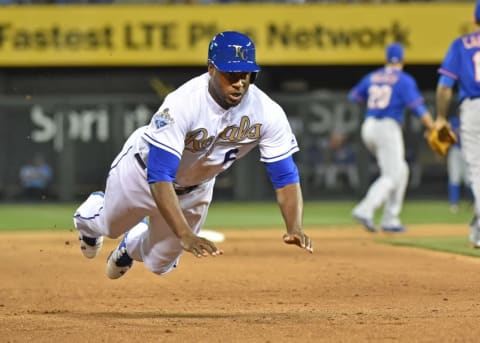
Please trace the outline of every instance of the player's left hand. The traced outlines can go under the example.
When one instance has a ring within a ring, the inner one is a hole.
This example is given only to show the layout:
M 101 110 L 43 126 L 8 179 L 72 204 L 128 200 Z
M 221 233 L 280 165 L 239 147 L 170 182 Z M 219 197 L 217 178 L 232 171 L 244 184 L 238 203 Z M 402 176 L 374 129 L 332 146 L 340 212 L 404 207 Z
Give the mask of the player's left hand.
M 283 239 L 284 243 L 289 244 L 293 244 L 298 246 L 302 248 L 311 253 L 313 253 L 313 243 L 310 237 L 305 234 L 302 232 L 296 232 L 294 233 L 288 233 L 284 234 Z

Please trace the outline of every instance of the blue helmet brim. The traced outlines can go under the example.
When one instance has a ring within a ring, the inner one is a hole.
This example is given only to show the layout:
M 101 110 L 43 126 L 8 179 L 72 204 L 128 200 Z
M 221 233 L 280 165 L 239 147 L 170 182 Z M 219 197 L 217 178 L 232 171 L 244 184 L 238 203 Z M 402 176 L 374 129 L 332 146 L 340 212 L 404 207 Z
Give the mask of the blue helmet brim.
M 260 67 L 255 63 L 251 61 L 215 61 L 217 62 L 210 60 L 208 61 L 213 64 L 217 69 L 223 72 L 258 72 L 260 71 Z

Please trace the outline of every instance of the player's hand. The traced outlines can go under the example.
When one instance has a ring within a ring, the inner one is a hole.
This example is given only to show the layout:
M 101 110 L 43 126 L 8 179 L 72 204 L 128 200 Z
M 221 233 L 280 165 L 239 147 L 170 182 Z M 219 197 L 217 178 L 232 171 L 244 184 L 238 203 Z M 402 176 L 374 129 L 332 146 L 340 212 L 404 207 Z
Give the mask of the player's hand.
M 296 232 L 294 233 L 288 233 L 284 234 L 283 239 L 284 243 L 289 244 L 293 244 L 298 246 L 302 248 L 311 253 L 313 253 L 313 243 L 310 237 L 305 234 L 302 232 Z
M 209 255 L 215 256 L 223 254 L 223 250 L 218 249 L 215 244 L 210 241 L 206 239 L 192 234 L 186 237 L 183 237 L 180 242 L 183 249 L 191 253 L 197 257 L 205 257 Z
M 448 124 L 445 118 L 440 118 L 440 117 L 436 119 L 434 125 L 435 123 L 435 125 L 434 129 L 438 129 L 437 130 L 443 127 Z

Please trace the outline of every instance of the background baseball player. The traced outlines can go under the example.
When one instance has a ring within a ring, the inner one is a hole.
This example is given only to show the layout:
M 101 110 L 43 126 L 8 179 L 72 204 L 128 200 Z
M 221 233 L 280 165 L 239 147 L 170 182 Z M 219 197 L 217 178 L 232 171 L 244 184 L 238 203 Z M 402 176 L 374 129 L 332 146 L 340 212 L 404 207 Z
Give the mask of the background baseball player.
M 475 214 L 470 224 L 470 241 L 474 247 L 480 248 L 480 225 L 479 221 L 480 213 L 480 96 L 480 29 L 475 32 L 458 37 L 451 43 L 438 71 L 440 75 L 436 92 L 436 126 L 442 125 L 445 121 L 451 104 L 454 84 L 458 84 L 458 101 L 460 121 L 460 135 L 462 139 L 462 149 L 471 179 L 471 184 L 474 200 Z M 474 12 L 475 22 L 480 27 L 480 1 L 477 1 Z
M 447 153 L 447 163 L 448 185 L 448 195 L 450 208 L 450 212 L 458 214 L 463 185 L 471 198 L 470 177 L 467 168 L 465 160 L 461 150 L 460 125 L 458 116 L 454 116 L 449 119 L 450 127 L 456 135 L 458 140 L 457 143 L 451 145 Z
M 379 231 L 374 222 L 375 211 L 383 205 L 383 215 L 381 219 L 381 226 L 384 231 L 391 232 L 401 232 L 406 231 L 399 217 L 402 208 L 409 175 L 409 168 L 405 158 L 405 151 L 402 130 L 403 112 L 406 107 L 420 118 L 423 125 L 429 130 L 434 129 L 434 123 L 432 117 L 428 111 L 420 94 L 415 79 L 403 70 L 404 50 L 401 44 L 393 43 L 386 48 L 386 65 L 366 75 L 349 93 L 349 99 L 354 102 L 366 102 L 366 113 L 361 129 L 361 137 L 368 150 L 376 157 L 380 172 L 379 176 L 370 187 L 366 195 L 352 211 L 353 217 L 365 226 L 368 231 L 373 232 Z
M 106 271 L 108 278 L 119 278 L 131 267 L 134 260 L 143 261 L 148 269 L 157 274 L 164 274 L 176 267 L 184 249 L 198 257 L 223 254 L 211 241 L 197 235 L 204 223 L 211 200 L 216 176 L 257 146 L 274 188 L 287 231 L 283 238 L 285 243 L 297 245 L 313 253 L 312 241 L 302 230 L 303 204 L 298 172 L 292 156 L 299 148 L 286 116 L 281 107 L 253 84 L 260 67 L 256 64 L 254 43 L 245 34 L 230 31 L 220 33 L 211 40 L 208 51 L 208 72 L 190 80 L 168 95 L 147 126 L 137 129 L 127 140 L 112 164 L 107 180 L 105 193 L 93 192 L 74 214 L 74 224 L 79 233 L 80 245 L 85 257 L 92 258 L 97 255 L 105 236 L 114 238 L 126 233 L 119 245 L 108 258 Z

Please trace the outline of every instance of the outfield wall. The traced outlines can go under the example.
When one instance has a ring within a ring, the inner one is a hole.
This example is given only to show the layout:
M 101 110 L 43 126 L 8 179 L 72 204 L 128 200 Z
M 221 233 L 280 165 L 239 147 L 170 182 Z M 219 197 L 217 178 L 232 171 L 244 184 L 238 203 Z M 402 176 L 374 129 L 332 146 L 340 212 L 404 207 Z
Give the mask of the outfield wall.
M 160 102 L 158 97 L 138 94 L 127 96 L 46 96 L 30 98 L 10 96 L 0 98 L 0 120 L 3 124 L 0 128 L 0 184 L 6 200 L 11 200 L 18 191 L 18 170 L 34 153 L 41 152 L 53 166 L 55 175 L 54 192 L 61 200 L 71 200 L 103 187 L 110 163 L 128 135 L 137 127 L 147 123 Z M 314 91 L 295 95 L 283 93 L 273 93 L 272 97 L 284 107 L 300 144 L 301 152 L 295 155 L 303 180 L 305 195 L 307 199 L 336 198 L 352 198 L 361 193 L 376 174 L 375 163 L 366 152 L 359 138 L 359 131 L 362 118 L 361 108 L 348 102 L 345 92 Z M 412 173 L 410 188 L 412 195 L 442 196 L 446 189 L 446 172 L 444 160 L 436 158 L 429 150 L 423 138 L 421 125 L 415 117 L 408 115 L 405 124 L 407 155 L 411 163 Z M 253 200 L 272 199 L 273 193 L 263 167 L 258 161 L 258 153 L 254 152 L 247 158 L 236 163 L 234 168 L 218 179 L 217 196 L 222 199 L 237 200 Z M 427 98 L 430 105 L 434 95 L 430 93 Z

